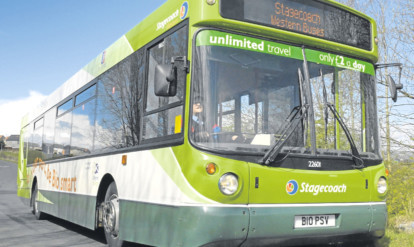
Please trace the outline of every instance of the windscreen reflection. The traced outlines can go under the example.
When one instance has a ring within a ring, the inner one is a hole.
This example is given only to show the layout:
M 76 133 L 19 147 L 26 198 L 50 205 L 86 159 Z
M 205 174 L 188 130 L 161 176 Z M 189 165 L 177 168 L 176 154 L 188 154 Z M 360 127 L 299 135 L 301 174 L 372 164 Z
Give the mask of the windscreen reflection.
M 225 47 L 211 46 L 199 46 L 196 53 L 195 66 L 195 84 L 193 88 L 192 113 L 190 128 L 190 138 L 199 145 L 217 149 L 244 152 L 263 152 L 271 146 L 282 132 L 281 128 L 289 115 L 294 108 L 301 105 L 301 94 L 298 70 L 302 69 L 303 61 L 295 59 L 282 57 L 250 51 Z M 300 125 L 286 143 L 286 146 L 295 147 L 304 147 L 304 127 Z

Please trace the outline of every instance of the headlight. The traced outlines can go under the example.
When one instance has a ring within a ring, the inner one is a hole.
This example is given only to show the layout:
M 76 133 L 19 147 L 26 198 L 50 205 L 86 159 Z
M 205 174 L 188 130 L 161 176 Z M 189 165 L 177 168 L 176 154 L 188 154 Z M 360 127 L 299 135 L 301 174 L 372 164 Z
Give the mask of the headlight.
M 235 174 L 229 173 L 227 173 L 222 176 L 219 181 L 219 188 L 222 193 L 226 195 L 232 195 L 237 191 L 238 187 L 238 178 Z
M 386 192 L 387 188 L 387 183 L 385 178 L 383 177 L 381 177 L 378 181 L 377 185 L 377 189 L 380 194 L 384 194 Z

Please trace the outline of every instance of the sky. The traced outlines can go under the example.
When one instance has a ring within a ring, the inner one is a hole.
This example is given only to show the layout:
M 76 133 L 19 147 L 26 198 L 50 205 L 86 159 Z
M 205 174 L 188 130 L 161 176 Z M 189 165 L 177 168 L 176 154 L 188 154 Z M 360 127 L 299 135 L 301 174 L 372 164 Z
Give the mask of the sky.
M 136 0 L 38 0 L 34 1 L 20 0 L 0 0 L 0 135 L 8 136 L 14 134 L 19 134 L 21 118 L 73 75 L 113 43 L 161 5 L 166 0 L 152 0 L 148 1 Z

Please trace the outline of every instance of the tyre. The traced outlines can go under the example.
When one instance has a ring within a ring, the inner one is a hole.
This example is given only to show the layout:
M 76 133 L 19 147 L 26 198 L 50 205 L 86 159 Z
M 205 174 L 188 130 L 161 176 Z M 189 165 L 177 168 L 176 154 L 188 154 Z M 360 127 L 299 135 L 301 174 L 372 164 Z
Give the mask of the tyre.
M 115 182 L 112 182 L 107 189 L 103 205 L 103 221 L 104 231 L 106 239 L 108 246 L 113 247 L 120 247 L 123 245 L 123 241 L 119 237 L 119 201 L 117 189 Z
M 35 216 L 37 220 L 40 220 L 45 218 L 45 214 L 40 211 L 39 212 L 37 199 L 38 195 L 38 186 L 36 182 L 34 190 L 32 194 L 31 200 L 32 208 L 32 212 Z

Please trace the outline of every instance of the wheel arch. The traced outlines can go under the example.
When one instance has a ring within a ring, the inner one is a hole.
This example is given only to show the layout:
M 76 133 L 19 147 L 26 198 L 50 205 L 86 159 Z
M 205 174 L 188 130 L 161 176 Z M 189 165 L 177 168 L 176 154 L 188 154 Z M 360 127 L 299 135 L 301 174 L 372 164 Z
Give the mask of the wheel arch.
M 96 199 L 96 204 L 95 225 L 95 229 L 102 227 L 102 206 L 101 206 L 105 199 L 105 195 L 107 190 L 109 186 L 112 182 L 115 182 L 115 180 L 111 174 L 105 174 L 102 178 L 100 184 L 98 188 Z
M 33 178 L 32 185 L 30 191 L 31 192 L 30 197 L 30 207 L 34 206 L 32 204 L 32 199 L 31 199 L 33 195 L 35 187 L 37 183 L 37 178 L 35 175 Z
M 97 198 L 96 202 L 98 207 L 102 202 L 103 202 L 105 198 L 105 194 L 107 189 L 111 183 L 115 181 L 115 180 L 111 174 L 105 174 L 101 180 L 98 190 L 97 194 Z

